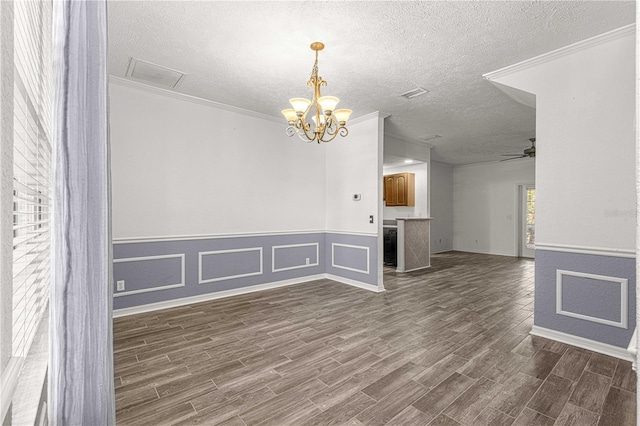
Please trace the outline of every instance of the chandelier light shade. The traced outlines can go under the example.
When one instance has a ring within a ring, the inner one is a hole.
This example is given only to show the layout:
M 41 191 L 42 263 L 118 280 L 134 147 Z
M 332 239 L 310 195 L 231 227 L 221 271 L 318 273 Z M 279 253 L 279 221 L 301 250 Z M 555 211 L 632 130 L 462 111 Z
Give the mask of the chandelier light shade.
M 281 110 L 289 125 L 286 130 L 287 135 L 291 137 L 296 134 L 306 142 L 331 142 L 338 134 L 343 137 L 348 134 L 346 124 L 352 112 L 348 109 L 335 109 L 340 100 L 334 96 L 321 96 L 320 87 L 326 86 L 327 82 L 318 76 L 318 52 L 324 49 L 324 44 L 320 42 L 313 42 L 310 47 L 315 51 L 315 62 L 307 86 L 313 88 L 313 96 L 311 100 L 304 98 L 293 98 L 289 100 L 292 108 Z M 309 122 L 309 117 L 313 123 Z

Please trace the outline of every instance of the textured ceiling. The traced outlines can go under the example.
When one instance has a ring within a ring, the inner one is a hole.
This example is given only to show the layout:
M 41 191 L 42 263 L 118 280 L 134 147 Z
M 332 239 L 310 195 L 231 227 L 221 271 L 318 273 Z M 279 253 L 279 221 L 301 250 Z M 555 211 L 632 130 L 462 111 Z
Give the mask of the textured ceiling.
M 185 72 L 187 76 L 177 91 L 278 117 L 290 97 L 311 96 L 306 84 L 315 57 L 308 44 L 320 40 L 327 46 L 320 54 L 319 73 L 328 83 L 322 94 L 339 96 L 339 107 L 353 109 L 355 118 L 377 110 L 392 115 L 386 121 L 385 132 L 414 142 L 434 133 L 443 136 L 429 141 L 433 146 L 432 159 L 455 165 L 497 160 L 502 152 L 519 152 L 529 145 L 528 138 L 535 136 L 535 111 L 514 101 L 482 78 L 483 74 L 633 22 L 635 15 L 635 2 L 586 1 L 372 2 L 346 2 L 146 1 L 136 2 L 111 0 L 109 4 L 109 74 L 124 77 L 131 56 Z M 398 96 L 419 86 L 429 89 L 429 94 L 410 100 Z

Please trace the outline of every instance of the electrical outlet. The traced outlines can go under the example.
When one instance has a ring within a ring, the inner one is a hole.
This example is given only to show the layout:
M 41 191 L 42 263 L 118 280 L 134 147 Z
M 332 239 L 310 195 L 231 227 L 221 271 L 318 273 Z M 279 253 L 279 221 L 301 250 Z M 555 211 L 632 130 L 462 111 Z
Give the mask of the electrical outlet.
M 306 258 L 306 265 L 309 265 L 310 263 L 310 258 Z
M 116 282 L 117 286 L 117 291 L 124 291 L 125 289 L 125 282 L 124 280 L 120 280 Z

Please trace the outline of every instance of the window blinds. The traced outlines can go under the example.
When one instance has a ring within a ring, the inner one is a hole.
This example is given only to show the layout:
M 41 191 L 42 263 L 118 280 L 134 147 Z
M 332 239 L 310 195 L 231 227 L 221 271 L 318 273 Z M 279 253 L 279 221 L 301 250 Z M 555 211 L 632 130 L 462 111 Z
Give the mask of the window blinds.
M 13 348 L 14 356 L 26 356 L 48 300 L 49 280 L 51 196 L 50 189 L 51 164 L 52 72 L 51 1 L 20 1 L 14 3 L 14 49 L 15 53 L 14 98 L 13 209 Z

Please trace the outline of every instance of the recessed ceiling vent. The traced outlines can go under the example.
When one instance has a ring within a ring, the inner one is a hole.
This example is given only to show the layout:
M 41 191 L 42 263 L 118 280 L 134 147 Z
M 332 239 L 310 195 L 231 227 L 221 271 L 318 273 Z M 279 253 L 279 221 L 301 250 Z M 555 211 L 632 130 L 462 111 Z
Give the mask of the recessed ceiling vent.
M 183 72 L 158 65 L 135 58 L 131 58 L 126 74 L 127 78 L 138 81 L 170 89 L 176 89 L 183 81 L 186 76 Z
M 401 96 L 410 99 L 423 95 L 429 92 L 429 91 L 421 87 L 418 87 L 418 88 L 408 91 L 400 95 Z
M 440 138 L 443 136 L 436 134 L 432 134 L 434 135 L 429 135 L 422 138 L 420 140 L 427 141 L 435 139 Z

